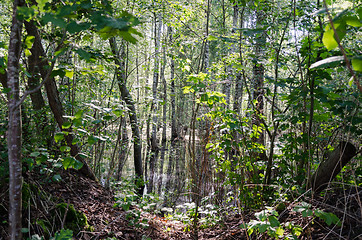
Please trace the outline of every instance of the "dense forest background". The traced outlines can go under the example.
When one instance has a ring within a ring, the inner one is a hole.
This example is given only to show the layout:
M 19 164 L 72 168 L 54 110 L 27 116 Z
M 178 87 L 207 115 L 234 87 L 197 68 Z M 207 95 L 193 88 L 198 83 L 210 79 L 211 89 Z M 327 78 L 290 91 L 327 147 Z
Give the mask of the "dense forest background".
M 295 239 L 360 239 L 362 235 L 362 168 L 361 163 L 362 119 L 361 109 L 362 44 L 362 2 L 357 0 L 289 0 L 197 0 L 193 1 L 171 0 L 2 0 L 0 4 L 0 102 L 0 239 L 112 239 L 267 239 L 272 238 Z M 118 235 L 111 231 L 101 237 L 95 229 L 102 224 L 111 226 L 118 218 L 99 221 L 83 203 L 87 202 L 94 207 L 95 202 L 106 202 L 115 206 L 102 208 L 112 211 L 123 211 L 122 220 L 134 229 L 136 235 L 127 235 L 123 228 Z M 164 227 L 159 236 L 147 235 L 151 219 L 163 218 L 155 225 Z M 180 231 L 187 235 L 172 235 L 175 230 L 161 221 L 176 220 L 183 224 Z M 214 238 L 206 236 L 208 231 L 216 231 Z M 236 223 L 230 227 L 229 217 Z M 97 195 L 108 196 L 99 200 Z

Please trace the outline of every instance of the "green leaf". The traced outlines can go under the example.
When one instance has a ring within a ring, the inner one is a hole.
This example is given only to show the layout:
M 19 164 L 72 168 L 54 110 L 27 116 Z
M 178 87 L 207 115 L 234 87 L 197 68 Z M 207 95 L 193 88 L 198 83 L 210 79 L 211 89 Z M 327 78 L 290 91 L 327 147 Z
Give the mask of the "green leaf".
M 125 40 L 129 42 L 134 44 L 137 43 L 137 39 L 134 37 L 127 31 L 116 31 L 115 33 L 122 37 Z
M 270 223 L 271 227 L 276 227 L 280 226 L 280 223 L 276 217 L 272 215 L 273 216 L 269 216 L 268 219 Z
M 350 87 L 353 85 L 354 80 L 353 76 L 349 79 L 348 84 Z
M 91 59 L 92 55 L 92 54 L 80 48 L 76 50 L 76 52 L 80 57 L 82 59 L 87 60 L 87 61 Z
M 25 20 L 29 21 L 30 20 L 36 15 L 35 10 L 34 8 L 24 7 L 18 7 L 17 10 L 17 14 L 18 14 L 17 18 L 21 20 Z
M 34 42 L 35 38 L 34 36 L 27 35 L 25 40 L 24 43 L 26 47 L 26 48 L 30 49 L 32 46 Z
M 344 57 L 342 56 L 335 56 L 331 57 L 324 59 L 312 64 L 310 67 L 311 69 L 316 68 L 330 68 L 334 67 L 338 65 L 341 65 L 344 61 Z
M 66 23 L 64 19 L 57 18 L 57 17 L 50 13 L 46 13 L 41 19 L 41 22 L 45 25 L 50 22 L 51 23 L 55 26 L 57 26 L 61 28 L 65 28 L 66 27 Z
M 284 232 L 283 228 L 282 227 L 278 227 L 275 231 L 275 232 L 279 237 L 283 236 Z
M 58 76 L 62 78 L 65 76 L 65 70 L 63 69 L 55 69 L 57 70 L 53 70 L 51 74 L 51 78 L 52 77 Z
M 253 228 L 249 228 L 247 231 L 247 232 L 249 236 L 253 233 L 254 229 Z
M 61 176 L 58 174 L 57 174 L 53 176 L 52 179 L 54 182 L 58 182 L 62 180 Z
M 83 163 L 77 160 L 76 159 L 73 165 L 73 168 L 77 170 L 81 169 L 83 167 Z
M 327 212 L 321 211 L 323 210 L 316 209 L 315 211 L 315 215 L 325 221 L 328 226 L 330 226 L 332 224 L 336 224 L 340 221 L 338 217 L 335 214 Z
M 89 136 L 88 139 L 88 143 L 92 145 L 93 144 L 97 142 L 99 140 L 96 138 L 92 135 L 93 136 Z
M 302 213 L 303 218 L 304 217 L 311 216 L 313 215 L 313 211 L 310 210 L 311 205 L 305 202 L 301 202 L 301 204 L 294 207 L 294 211 Z
M 261 223 L 263 224 L 260 224 L 259 228 L 259 232 L 264 233 L 268 228 L 269 226 L 270 228 L 270 225 L 266 223 Z
M 74 115 L 75 117 L 75 119 L 81 119 L 84 112 L 84 110 L 81 110 L 77 111 L 78 112 Z
M 37 5 L 42 12 L 45 5 L 49 0 L 36 0 L 37 4 Z
M 63 140 L 64 138 L 64 133 L 60 132 L 59 132 L 55 134 L 54 139 L 56 143 L 57 143 Z
M 60 149 L 60 151 L 65 152 L 69 152 L 71 150 L 69 146 L 61 146 Z
M 67 129 L 71 127 L 72 123 L 68 121 L 67 121 L 63 123 L 62 127 L 63 129 Z
M 351 62 L 352 62 L 352 66 L 355 71 L 362 72 L 362 56 L 357 56 L 359 57 L 354 57 Z
M 120 109 L 116 109 L 112 111 L 116 116 L 117 117 L 119 117 L 123 115 L 124 110 Z
M 63 229 L 58 233 L 56 233 L 54 238 L 51 238 L 51 240 L 69 240 L 73 239 L 73 234 L 72 230 L 67 229 Z
M 29 155 L 32 157 L 36 157 L 40 155 L 40 152 L 33 152 Z
M 331 29 L 330 25 L 328 25 L 322 39 L 324 46 L 328 49 L 326 50 L 331 50 L 337 47 L 338 45 L 338 44 L 335 38 L 334 30 L 332 29 Z M 344 23 L 335 23 L 334 25 L 338 36 L 340 41 L 342 41 L 343 38 L 346 33 L 346 24 Z
M 66 170 L 70 167 L 68 166 L 71 166 L 74 159 L 73 157 L 65 157 L 62 161 L 63 168 Z
M 110 115 L 106 115 L 102 117 L 104 118 L 103 119 L 106 121 L 110 120 L 114 117 Z
M 66 70 L 65 72 L 65 76 L 69 78 L 73 78 L 74 72 L 75 71 L 70 70 Z
M 212 35 L 209 35 L 207 38 L 208 41 L 214 41 L 218 40 L 218 38 Z
M 264 210 L 263 211 L 255 213 L 255 217 L 259 220 L 261 221 L 265 221 L 267 218 L 267 212 L 268 211 Z
M 69 168 L 73 168 L 77 170 L 79 170 L 83 165 L 83 163 L 82 163 L 74 158 L 75 157 L 65 157 L 62 161 L 63 166 L 66 171 Z
M 361 19 L 360 21 L 356 16 L 348 16 L 343 19 L 345 20 L 347 25 L 349 25 L 353 27 L 361 27 L 362 25 Z
M 66 30 L 71 34 L 75 34 L 88 29 L 92 26 L 91 25 L 90 23 L 78 23 L 74 21 L 72 21 L 66 26 Z
M 240 228 L 247 229 L 248 227 L 249 226 L 245 223 L 242 224 L 238 227 Z

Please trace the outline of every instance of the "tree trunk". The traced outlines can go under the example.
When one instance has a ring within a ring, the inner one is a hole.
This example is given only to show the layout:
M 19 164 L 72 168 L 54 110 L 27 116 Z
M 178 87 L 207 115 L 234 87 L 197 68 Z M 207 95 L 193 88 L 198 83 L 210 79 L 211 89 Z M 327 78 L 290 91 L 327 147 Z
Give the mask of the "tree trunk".
M 163 58 L 161 69 L 161 77 L 163 85 L 163 107 L 162 128 L 161 150 L 160 159 L 160 164 L 158 184 L 158 194 L 160 195 L 161 193 L 163 174 L 164 161 L 165 157 L 167 139 L 166 134 L 166 130 L 167 126 L 166 122 L 167 110 L 167 85 L 165 77 L 166 57 L 166 51 L 165 47 L 166 43 L 164 43 L 162 48 Z
M 119 156 L 118 166 L 117 179 L 119 181 L 121 180 L 122 172 L 124 166 L 126 162 L 126 158 L 128 151 L 128 146 L 129 142 L 127 130 L 126 125 L 126 119 L 122 118 L 122 134 L 120 147 Z
M 162 24 L 162 19 L 160 14 L 155 15 L 155 24 L 154 28 L 155 34 L 155 49 L 154 66 L 153 85 L 152 89 L 153 93 L 152 106 L 151 105 L 152 123 L 152 132 L 150 141 L 151 141 L 150 165 L 149 168 L 149 181 L 148 188 L 149 192 L 153 192 L 154 185 L 154 181 L 155 165 L 156 164 L 159 152 L 159 149 L 157 137 L 157 128 L 158 124 L 157 109 L 157 92 L 159 77 L 159 57 L 160 39 Z
M 253 93 L 253 100 L 256 101 L 255 112 L 253 118 L 253 125 L 261 127 L 262 122 L 261 117 L 264 113 L 264 65 L 261 60 L 264 54 L 264 50 L 263 50 L 266 40 L 266 34 L 263 30 L 255 40 L 256 41 L 255 46 L 255 57 L 256 59 L 253 68 L 254 87 L 253 88 L 254 92 Z M 256 12 L 256 28 L 260 27 L 264 24 L 266 14 L 263 9 L 257 9 Z M 260 132 L 260 136 L 255 139 L 259 144 L 264 145 L 265 137 L 264 130 Z
M 334 178 L 342 169 L 356 154 L 356 148 L 352 143 L 342 141 L 329 155 L 328 157 L 321 162 L 316 171 L 312 177 L 310 181 L 311 185 L 313 191 L 317 193 L 325 189 Z
M 120 54 L 118 50 L 115 38 L 110 38 L 109 43 L 110 41 L 111 50 L 115 57 L 115 62 L 118 68 L 116 68 L 117 78 L 118 83 L 121 94 L 122 99 L 126 104 L 129 110 L 129 115 L 133 137 L 134 144 L 134 162 L 136 178 L 136 184 L 138 188 L 137 191 L 139 196 L 142 196 L 144 188 L 143 178 L 142 155 L 142 144 L 139 129 L 136 110 L 134 101 L 125 84 L 125 64 L 124 62 L 125 58 L 123 49 Z
M 59 127 L 63 131 L 67 131 L 70 133 L 64 137 L 66 141 L 71 150 L 70 149 L 71 156 L 75 157 L 79 161 L 83 163 L 83 167 L 78 171 L 93 180 L 97 180 L 96 179 L 95 175 L 89 167 L 88 163 L 79 155 L 80 151 L 78 145 L 73 144 L 73 137 L 71 128 L 63 129 L 63 124 L 65 121 L 64 116 L 64 112 L 62 104 L 60 99 L 59 94 L 54 77 L 50 77 L 50 75 L 47 69 L 50 65 L 48 61 L 44 50 L 42 45 L 40 36 L 36 27 L 33 21 L 27 22 L 25 20 L 25 27 L 28 34 L 35 37 L 33 45 L 31 52 L 34 56 L 39 56 L 40 58 L 38 66 L 42 77 L 45 81 L 44 85 L 46 90 L 47 95 L 49 104 L 55 119 Z
M 30 95 L 32 103 L 33 108 L 35 111 L 35 123 L 38 135 L 41 139 L 45 141 L 48 148 L 50 148 L 52 140 L 51 137 L 53 136 L 48 125 L 48 121 L 46 113 L 45 104 L 41 89 L 40 89 Z M 29 72 L 31 76 L 28 79 L 28 86 L 29 90 L 33 90 L 39 85 L 41 77 L 39 67 L 41 60 L 40 61 L 41 56 L 39 56 L 39 51 L 36 50 L 37 47 L 36 44 L 33 44 L 32 48 L 35 48 L 31 52 L 33 53 L 28 58 L 28 64 Z
M 18 0 L 14 0 L 12 20 L 8 53 L 7 80 L 7 85 L 10 90 L 8 94 L 8 121 L 9 119 L 7 137 L 8 150 L 9 172 L 9 232 L 11 240 L 17 240 L 22 239 L 22 235 L 21 231 L 22 227 L 22 173 L 21 150 L 21 134 L 22 130 L 21 121 L 21 109 L 19 95 L 19 65 L 22 37 L 22 22 L 17 19 L 17 8 L 23 4 L 23 2 Z
M 242 103 L 242 99 L 243 85 L 242 76 L 240 72 L 237 72 L 235 80 L 235 87 L 234 98 L 233 109 L 238 115 L 241 108 Z M 236 2 L 234 6 L 233 23 L 233 28 L 238 28 L 238 19 L 240 19 L 239 28 L 243 28 L 243 15 L 241 14 L 239 18 L 239 8 L 237 3 Z M 240 65 L 243 65 L 242 48 L 241 49 L 242 41 L 242 33 L 240 30 L 239 35 L 239 40 L 238 44 L 239 44 L 238 48 L 239 52 Z M 237 48 L 236 47 L 235 44 L 233 47 Z M 233 51 L 236 52 L 236 51 L 237 50 Z

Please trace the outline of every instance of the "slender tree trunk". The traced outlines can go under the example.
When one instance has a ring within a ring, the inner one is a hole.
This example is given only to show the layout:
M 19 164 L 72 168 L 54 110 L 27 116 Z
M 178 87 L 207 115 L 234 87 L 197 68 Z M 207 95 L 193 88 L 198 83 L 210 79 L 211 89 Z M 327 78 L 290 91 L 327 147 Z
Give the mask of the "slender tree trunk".
M 229 107 L 230 102 L 231 84 L 235 78 L 233 71 L 232 64 L 227 64 L 226 69 L 226 80 L 224 84 L 223 85 L 223 93 L 225 94 L 226 106 L 228 109 Z M 223 19 L 222 24 L 223 24 L 222 28 L 222 32 L 226 34 L 226 22 L 225 5 L 224 0 L 222 0 Z M 236 43 L 234 43 L 230 49 L 229 51 L 225 51 L 225 55 L 233 57 L 233 53 L 234 55 L 236 51 Z M 236 10 L 234 6 L 233 22 L 233 28 L 237 27 L 234 24 L 237 23 L 237 8 Z M 227 49 L 227 43 L 224 43 L 224 44 Z M 232 29 L 232 33 L 236 32 Z
M 263 127 L 262 126 L 262 121 L 261 119 L 264 112 L 264 64 L 262 63 L 262 59 L 264 56 L 264 47 L 266 40 L 266 34 L 263 30 L 255 40 L 255 47 L 254 51 L 255 53 L 256 61 L 253 67 L 253 99 L 255 102 L 255 111 L 252 117 L 252 123 L 259 128 Z M 260 8 L 256 10 L 256 28 L 262 26 L 265 22 L 266 14 L 262 5 Z M 254 138 L 256 142 L 264 146 L 265 142 L 265 131 L 261 129 L 259 137 Z M 258 159 L 266 161 L 266 155 L 264 151 L 259 154 Z
M 127 154 L 129 141 L 128 136 L 126 125 L 126 121 L 123 117 L 122 120 L 122 134 L 119 155 L 118 167 L 117 178 L 118 181 L 121 180 L 122 172 L 124 166 L 126 162 L 127 157 L 126 159 Z
M 114 38 L 112 38 L 109 40 L 113 55 L 115 56 L 115 62 L 118 67 L 116 70 L 118 83 L 121 94 L 122 99 L 126 104 L 129 109 L 129 115 L 133 137 L 134 153 L 134 162 L 136 178 L 136 183 L 138 187 L 137 191 L 139 196 L 142 196 L 144 188 L 143 178 L 142 155 L 142 146 L 141 137 L 138 124 L 137 115 L 134 102 L 131 95 L 128 90 L 125 84 L 125 62 L 124 49 L 120 51 L 118 50 L 116 42 Z
M 46 113 L 45 104 L 41 89 L 40 89 L 30 95 L 34 111 L 35 120 L 35 124 L 39 138 L 44 140 L 48 148 L 52 147 L 51 146 L 52 138 L 53 134 L 51 133 L 51 129 L 48 125 L 48 121 Z M 32 47 L 33 48 L 32 53 L 28 58 L 28 64 L 29 72 L 31 76 L 28 79 L 28 86 L 29 90 L 32 90 L 38 86 L 41 78 L 39 66 L 41 59 L 40 61 L 41 56 L 38 55 L 39 51 L 36 51 L 37 46 L 34 43 Z
M 165 77 L 165 69 L 167 61 L 166 58 L 166 43 L 167 45 L 166 41 L 163 45 L 162 49 L 163 57 L 161 69 L 160 73 L 161 73 L 160 77 L 161 77 L 163 85 L 163 107 L 162 128 L 162 132 L 161 147 L 159 176 L 158 189 L 158 194 L 161 194 L 161 190 L 163 178 L 163 171 L 166 148 L 167 139 L 166 136 L 167 125 L 166 123 L 167 117 L 167 85 Z
M 173 56 L 171 56 L 170 63 L 170 70 L 171 92 L 171 135 L 170 146 L 169 161 L 167 170 L 166 191 L 167 192 L 169 191 L 171 183 L 170 179 L 171 179 L 173 160 L 173 159 L 178 158 L 174 153 L 175 149 L 175 140 L 178 136 L 176 126 L 176 120 L 175 91 L 175 81 L 174 77 L 175 69 L 175 65 L 174 61 Z M 169 41 L 169 45 L 173 45 L 173 39 L 172 28 L 168 26 Z
M 21 121 L 21 109 L 19 95 L 19 64 L 21 48 L 22 34 L 22 21 L 18 20 L 17 15 L 17 8 L 23 4 L 23 2 L 18 0 L 14 0 L 12 20 L 8 53 L 7 80 L 7 85 L 10 90 L 8 94 L 8 116 L 9 122 L 7 136 L 8 151 L 9 171 L 9 228 L 10 240 L 17 240 L 22 239 L 22 235 L 21 231 L 22 227 L 22 173 L 21 150 L 22 147 L 21 142 L 21 134 L 22 130 Z
M 208 39 L 209 33 L 210 12 L 210 5 L 212 0 L 206 0 L 207 7 L 206 12 L 206 19 L 205 36 L 205 46 L 204 55 L 203 68 L 200 69 L 204 72 L 208 72 L 210 59 L 210 48 Z
M 123 123 L 122 125 L 123 119 L 122 117 L 120 120 L 120 121 L 117 133 L 117 138 L 116 143 L 113 150 L 110 163 L 109 165 L 108 172 L 106 179 L 105 186 L 108 190 L 110 186 L 110 180 L 112 176 L 113 175 L 116 168 L 115 167 L 115 160 L 118 147 L 119 144 L 121 140 L 122 136 L 121 131 L 122 133 Z M 120 148 L 122 147 L 121 145 Z
M 155 25 L 154 29 L 155 33 L 155 49 L 154 66 L 153 85 L 152 89 L 153 93 L 153 97 L 151 109 L 152 119 L 152 132 L 150 141 L 151 141 L 150 165 L 149 174 L 149 181 L 148 188 L 149 192 L 153 192 L 154 184 L 154 179 L 155 167 L 157 160 L 159 152 L 159 146 L 157 136 L 158 117 L 157 116 L 157 93 L 159 77 L 159 64 L 160 66 L 159 57 L 160 40 L 162 24 L 162 19 L 160 14 L 156 15 L 155 13 Z
M 96 178 L 94 174 L 90 168 L 86 160 L 82 158 L 79 154 L 80 153 L 79 146 L 73 143 L 73 137 L 71 128 L 63 129 L 63 123 L 65 122 L 64 115 L 64 111 L 59 95 L 59 94 L 54 77 L 50 77 L 50 74 L 47 69 L 50 65 L 47 59 L 45 52 L 41 43 L 41 39 L 37 29 L 34 22 L 25 22 L 25 27 L 28 34 L 35 37 L 34 40 L 33 47 L 30 52 L 35 56 L 40 56 L 41 60 L 38 66 L 42 77 L 45 81 L 44 85 L 46 90 L 47 95 L 49 104 L 52 111 L 55 119 L 59 127 L 63 131 L 67 131 L 70 133 L 64 137 L 66 141 L 71 150 L 70 151 L 71 155 L 79 161 L 83 163 L 83 167 L 79 171 L 91 179 L 95 180 Z
M 233 109 L 238 115 L 241 108 L 242 102 L 243 82 L 242 78 L 242 74 L 239 72 L 236 73 L 235 81 L 235 85 L 234 100 Z M 239 8 L 237 3 L 234 4 L 233 21 L 233 27 L 235 30 L 238 26 L 238 19 L 240 19 L 239 28 L 243 28 L 243 14 L 240 14 L 240 17 L 239 14 Z M 238 46 L 236 47 L 235 45 L 232 47 L 238 48 L 239 52 L 240 65 L 243 65 L 243 60 L 242 51 L 241 46 L 242 48 L 242 33 L 240 30 L 239 37 Z M 235 51 L 236 53 L 236 49 L 235 48 Z M 231 31 L 234 32 L 236 31 Z

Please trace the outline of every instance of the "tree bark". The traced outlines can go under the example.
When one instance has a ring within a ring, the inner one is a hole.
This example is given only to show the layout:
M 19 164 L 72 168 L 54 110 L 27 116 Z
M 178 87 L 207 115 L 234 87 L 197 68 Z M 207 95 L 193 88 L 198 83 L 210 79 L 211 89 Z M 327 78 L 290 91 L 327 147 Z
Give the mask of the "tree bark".
M 142 146 L 137 117 L 134 101 L 125 84 L 125 64 L 124 62 L 125 58 L 124 53 L 122 57 L 122 53 L 125 51 L 121 51 L 121 56 L 116 43 L 115 38 L 110 38 L 109 42 L 111 47 L 112 52 L 115 57 L 115 62 L 118 67 L 116 69 L 117 79 L 122 99 L 126 104 L 129 110 L 129 115 L 133 137 L 134 144 L 134 160 L 136 179 L 136 184 L 138 188 L 137 191 L 139 196 L 142 196 L 144 188 L 143 178 L 142 155 Z
M 329 155 L 326 159 L 321 162 L 316 171 L 312 177 L 310 182 L 313 191 L 317 193 L 325 189 L 329 184 L 342 169 L 356 154 L 356 147 L 352 144 L 350 142 L 346 142 L 342 141 Z
M 165 188 L 167 193 L 170 189 L 171 184 L 171 180 L 170 182 L 172 172 L 173 160 L 175 157 L 174 150 L 175 152 L 175 140 L 178 136 L 177 130 L 176 127 L 176 111 L 175 100 L 176 102 L 175 93 L 175 81 L 174 77 L 175 71 L 175 63 L 173 57 L 174 56 L 171 56 L 170 63 L 170 67 L 171 95 L 171 136 L 168 167 L 167 170 L 167 175 L 166 186 Z M 172 45 L 173 41 L 172 27 L 168 27 L 169 41 L 169 45 Z
M 25 27 L 28 34 L 35 37 L 33 45 L 31 52 L 34 56 L 38 56 L 40 57 L 38 66 L 42 77 L 45 81 L 44 85 L 46 90 L 47 95 L 49 104 L 55 119 L 59 127 L 63 131 L 67 131 L 70 133 L 64 137 L 66 141 L 71 150 L 70 149 L 71 156 L 75 157 L 79 161 L 83 163 L 83 167 L 78 171 L 93 180 L 97 180 L 95 176 L 88 164 L 79 154 L 80 153 L 79 146 L 73 143 L 73 137 L 71 128 L 63 129 L 63 123 L 65 122 L 64 115 L 64 110 L 60 99 L 59 94 L 54 77 L 50 77 L 47 69 L 50 65 L 48 61 L 44 50 L 42 45 L 40 36 L 34 22 L 32 21 L 29 22 L 25 21 Z
M 264 45 L 266 41 L 266 33 L 263 31 L 256 39 L 255 48 L 254 53 L 255 51 L 255 62 L 253 68 L 253 76 L 254 80 L 253 85 L 254 83 L 253 91 L 254 89 L 253 98 L 256 102 L 255 109 L 255 113 L 253 116 L 253 125 L 260 127 L 262 123 L 261 119 L 261 115 L 263 115 L 264 111 L 264 65 L 261 60 L 264 54 Z M 262 26 L 265 20 L 265 14 L 264 9 L 257 9 L 256 12 L 256 28 Z M 256 140 L 259 144 L 264 145 L 265 137 L 264 129 L 263 131 L 261 131 L 259 136 Z
M 155 34 L 155 49 L 154 66 L 153 85 L 152 89 L 153 93 L 152 106 L 151 104 L 152 124 L 152 132 L 150 142 L 151 140 L 150 166 L 149 164 L 149 181 L 148 188 L 149 192 L 153 192 L 154 185 L 154 181 L 155 165 L 157 161 L 159 152 L 159 146 L 157 136 L 158 119 L 157 114 L 157 92 L 159 77 L 159 64 L 160 66 L 159 56 L 160 40 L 162 24 L 162 19 L 160 13 L 156 16 L 155 14 L 155 24 L 154 28 Z
M 45 104 L 41 89 L 40 89 L 30 95 L 32 103 L 33 108 L 35 112 L 34 117 L 35 115 L 35 123 L 38 135 L 41 139 L 45 141 L 48 148 L 50 147 L 52 140 L 52 135 L 48 126 L 48 120 L 46 115 Z M 29 90 L 32 90 L 39 86 L 40 81 L 39 81 L 41 77 L 39 69 L 40 60 L 39 51 L 36 50 L 37 46 L 35 44 L 31 47 L 35 49 L 31 50 L 32 54 L 28 58 L 28 66 L 29 72 L 31 76 L 28 79 L 28 86 Z
M 22 181 L 21 138 L 22 127 L 21 124 L 21 108 L 19 94 L 19 63 L 21 50 L 22 34 L 22 22 L 17 17 L 17 8 L 24 3 L 20 0 L 14 0 L 12 20 L 8 53 L 7 80 L 7 85 L 10 90 L 8 94 L 8 116 L 9 122 L 7 136 L 8 151 L 9 171 L 9 232 L 11 240 L 15 240 L 22 239 L 22 211 Z
M 118 166 L 117 179 L 119 181 L 121 180 L 122 172 L 124 166 L 126 162 L 126 158 L 127 154 L 128 146 L 129 141 L 128 136 L 126 125 L 126 119 L 124 118 L 122 118 L 122 135 L 120 147 L 119 156 Z
M 163 171 L 164 163 L 166 148 L 167 138 L 166 134 L 167 126 L 166 122 L 167 112 L 167 85 L 165 77 L 166 57 L 166 43 L 164 43 L 162 49 L 163 57 L 161 69 L 160 74 L 161 72 L 161 77 L 163 85 L 163 107 L 162 128 L 162 132 L 161 147 L 159 176 L 158 183 L 158 193 L 160 196 L 161 192 L 163 175 Z

